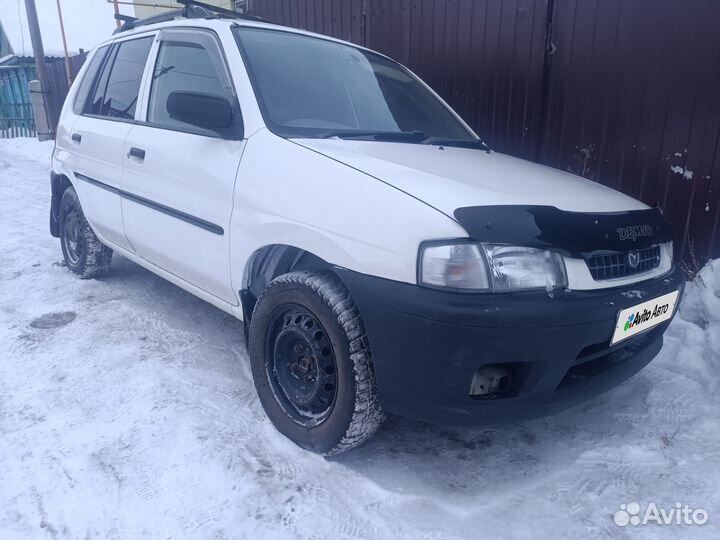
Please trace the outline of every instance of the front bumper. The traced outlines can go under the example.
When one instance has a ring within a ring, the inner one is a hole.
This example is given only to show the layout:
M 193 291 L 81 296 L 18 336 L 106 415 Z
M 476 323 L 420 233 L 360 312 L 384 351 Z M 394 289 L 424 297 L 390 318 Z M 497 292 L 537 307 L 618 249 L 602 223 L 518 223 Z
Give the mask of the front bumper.
M 521 292 L 505 294 L 468 294 L 429 289 L 369 276 L 342 269 L 336 269 L 356 301 L 365 325 L 374 363 L 380 401 L 388 412 L 407 417 L 445 425 L 479 424 L 543 416 L 582 402 L 617 385 L 647 365 L 660 351 L 669 321 L 610 347 L 610 342 L 620 310 L 685 287 L 684 273 L 676 266 L 669 274 L 626 287 L 591 291 L 563 291 L 551 296 L 544 292 Z M 513 372 L 511 388 L 506 393 L 470 397 L 470 386 L 474 375 L 482 366 L 505 365 Z

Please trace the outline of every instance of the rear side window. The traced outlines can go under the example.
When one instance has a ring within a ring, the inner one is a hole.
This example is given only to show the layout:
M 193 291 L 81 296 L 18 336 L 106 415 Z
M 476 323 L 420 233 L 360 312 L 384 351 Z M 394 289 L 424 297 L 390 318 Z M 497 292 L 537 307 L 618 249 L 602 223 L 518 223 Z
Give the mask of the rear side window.
M 118 44 L 105 65 L 94 91 L 92 99 L 85 111 L 90 114 L 125 119 L 133 119 L 136 107 L 143 73 L 153 38 L 153 36 L 122 42 Z
M 198 43 L 175 41 L 164 41 L 160 46 L 154 71 L 150 95 L 147 121 L 159 127 L 186 129 L 189 125 L 171 118 L 167 110 L 167 100 L 172 91 L 188 91 L 212 95 L 232 99 L 228 92 L 219 72 L 219 59 Z
M 76 114 L 82 114 L 88 101 L 88 96 L 98 75 L 100 69 L 110 47 L 109 44 L 98 49 L 91 59 L 83 78 L 80 83 L 73 105 L 73 112 Z

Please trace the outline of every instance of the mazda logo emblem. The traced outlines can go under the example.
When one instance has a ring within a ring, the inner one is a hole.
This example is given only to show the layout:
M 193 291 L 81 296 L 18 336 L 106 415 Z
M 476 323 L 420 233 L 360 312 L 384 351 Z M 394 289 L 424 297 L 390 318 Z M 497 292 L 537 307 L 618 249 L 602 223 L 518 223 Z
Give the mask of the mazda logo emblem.
M 632 269 L 636 269 L 638 266 L 640 262 L 640 255 L 638 251 L 634 250 L 628 253 L 627 258 L 628 264 Z

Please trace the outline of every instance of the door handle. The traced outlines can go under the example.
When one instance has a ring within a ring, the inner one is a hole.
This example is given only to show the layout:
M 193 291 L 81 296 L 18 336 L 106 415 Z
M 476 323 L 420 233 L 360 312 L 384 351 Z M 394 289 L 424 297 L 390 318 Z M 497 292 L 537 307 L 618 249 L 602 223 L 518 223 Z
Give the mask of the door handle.
M 131 147 L 128 153 L 128 158 L 133 157 L 137 158 L 140 160 L 144 160 L 145 156 L 145 150 L 134 147 Z
M 82 138 L 82 136 L 81 135 L 77 133 L 73 133 L 71 137 L 72 141 L 79 143 L 81 142 Z

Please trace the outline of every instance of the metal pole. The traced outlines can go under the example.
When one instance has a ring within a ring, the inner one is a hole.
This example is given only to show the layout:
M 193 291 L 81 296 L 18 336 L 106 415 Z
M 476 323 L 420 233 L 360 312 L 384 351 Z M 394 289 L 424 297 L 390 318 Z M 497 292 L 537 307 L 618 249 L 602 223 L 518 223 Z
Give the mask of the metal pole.
M 112 0 L 115 15 L 119 14 L 120 13 L 119 9 L 118 0 Z M 118 19 L 116 19 L 116 27 L 120 28 L 122 22 Z
M 49 105 L 48 101 L 49 89 L 45 67 L 45 57 L 35 3 L 35 0 L 25 0 L 25 5 L 36 68 L 38 80 L 40 84 L 40 90 L 43 96 L 44 110 L 49 133 L 52 131 Z
M 134 0 L 133 1 L 127 0 L 106 0 L 107 3 L 122 5 L 140 6 L 158 8 L 177 9 L 181 7 L 179 4 L 170 5 L 170 4 L 155 3 L 141 2 Z
M 71 67 L 69 57 L 67 45 L 65 32 L 60 0 L 56 0 L 59 20 L 64 51 L 64 58 L 65 62 L 66 74 L 68 84 L 68 88 L 70 88 L 73 79 L 73 75 L 71 71 Z

